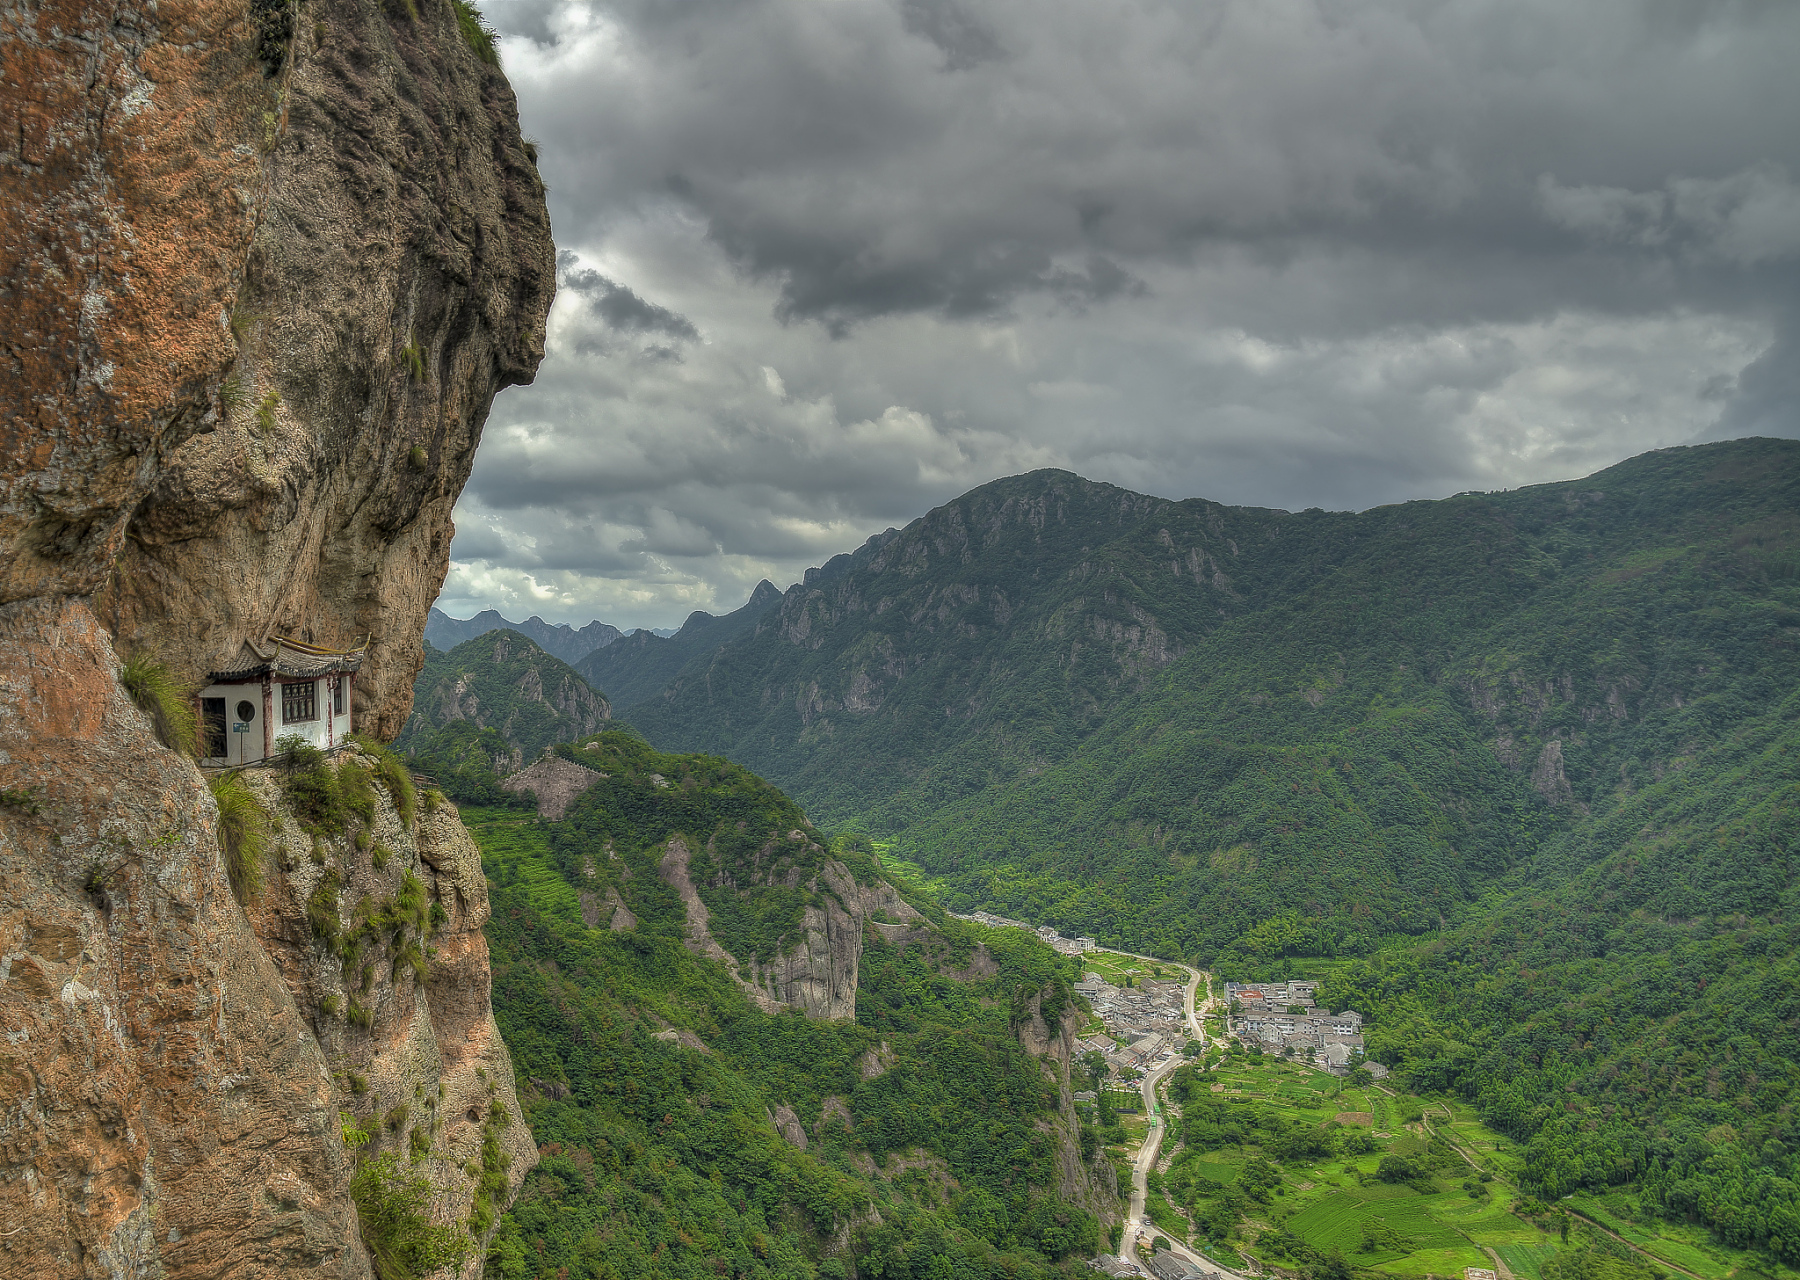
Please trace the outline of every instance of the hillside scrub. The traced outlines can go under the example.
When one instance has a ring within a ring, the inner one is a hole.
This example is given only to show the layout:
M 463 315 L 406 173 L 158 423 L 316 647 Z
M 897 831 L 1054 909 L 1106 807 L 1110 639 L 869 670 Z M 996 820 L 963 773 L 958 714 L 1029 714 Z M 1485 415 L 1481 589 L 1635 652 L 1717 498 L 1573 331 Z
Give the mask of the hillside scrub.
M 715 1275 L 717 1258 L 747 1277 L 836 1277 L 872 1269 L 949 1268 L 952 1273 L 1031 1280 L 1061 1272 L 1100 1246 L 1096 1218 L 1057 1195 L 1056 1086 L 1017 1039 L 1017 1009 L 1034 997 L 1053 1019 L 1073 977 L 1072 965 L 1024 934 L 951 925 L 897 947 L 869 938 L 854 1022 L 761 1012 L 721 967 L 687 948 L 685 907 L 657 874 L 664 842 L 679 833 L 691 844 L 716 935 L 740 955 L 780 947 L 806 891 L 779 888 L 836 855 L 856 879 L 879 875 L 865 843 L 789 837 L 814 831 L 797 805 L 746 771 L 716 757 L 662 755 L 628 733 L 609 731 L 557 750 L 602 774 L 557 824 L 502 810 L 464 809 L 491 883 L 495 1008 L 521 1078 L 534 1084 L 527 1115 L 544 1158 L 503 1220 L 488 1264 L 493 1274 L 524 1277 L 566 1265 L 571 1275 L 594 1275 L 602 1257 L 622 1275 L 653 1264 L 664 1274 Z M 617 891 L 638 921 L 623 932 L 584 925 L 581 896 Z M 781 1139 L 769 1121 L 776 1108 L 791 1108 L 808 1139 L 804 1149 Z M 668 1026 L 698 1038 L 704 1052 L 661 1032 Z M 729 900 L 742 892 L 747 905 L 734 917 Z M 966 976 L 979 953 L 986 977 Z

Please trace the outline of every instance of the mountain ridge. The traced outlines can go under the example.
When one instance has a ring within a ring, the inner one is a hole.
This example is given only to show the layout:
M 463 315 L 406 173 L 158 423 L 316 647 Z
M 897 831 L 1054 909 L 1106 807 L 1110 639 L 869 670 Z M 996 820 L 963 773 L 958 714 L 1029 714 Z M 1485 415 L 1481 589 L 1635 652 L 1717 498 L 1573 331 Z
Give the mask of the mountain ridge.
M 641 629 L 605 649 L 588 654 L 574 666 L 593 687 L 611 689 L 613 699 L 621 706 L 653 693 L 688 662 L 729 642 L 751 627 L 782 595 L 766 578 L 759 582 L 744 606 L 722 616 L 694 610 L 676 632 L 668 637 Z
M 497 629 L 513 630 L 527 636 L 545 652 L 567 663 L 573 664 L 596 650 L 617 641 L 625 634 L 616 627 L 596 619 L 578 629 L 566 623 L 551 624 L 534 615 L 523 622 L 508 621 L 496 609 L 485 610 L 466 620 L 454 619 L 434 605 L 430 610 L 424 633 L 427 642 L 441 651 L 448 651 L 468 640 Z
M 1286 512 L 1151 498 L 1053 471 L 987 484 L 917 520 L 824 585 L 793 587 L 751 633 L 686 667 L 662 694 L 625 711 L 653 740 L 732 754 L 813 804 L 827 821 L 862 820 L 929 868 L 986 840 L 1028 861 L 1078 829 L 1113 862 L 1173 840 L 1205 840 L 1177 858 L 1223 859 L 1249 828 L 1222 812 L 1202 834 L 1168 790 L 1202 777 L 1250 786 L 1261 768 L 1290 772 L 1295 788 L 1316 789 L 1326 764 L 1353 783 L 1310 820 L 1282 801 L 1276 828 L 1332 830 L 1336 821 L 1410 845 L 1424 831 L 1438 852 L 1364 867 L 1355 882 L 1392 898 L 1403 866 L 1440 865 L 1435 892 L 1464 902 L 1517 859 L 1515 830 L 1572 821 L 1615 780 L 1676 768 L 1697 698 L 1735 718 L 1749 706 L 1723 683 L 1767 681 L 1788 668 L 1783 636 L 1800 444 L 1757 440 L 1650 453 L 1578 481 L 1348 513 Z M 1700 576 L 1678 599 L 1696 620 L 1729 601 L 1769 642 L 1745 647 L 1711 622 L 1703 645 L 1667 615 L 1688 572 Z M 1347 880 L 1330 887 L 1295 846 L 1287 889 L 1260 878 L 1267 911 L 1286 893 L 1369 907 Z M 1387 821 L 1357 759 L 1442 815 L 1422 828 Z M 1074 818 L 1069 797 L 1115 785 L 1123 819 Z M 1091 933 L 1119 899 L 1114 904 L 1041 919 Z M 1414 778 L 1419 752 L 1458 763 L 1459 777 Z M 1433 919 L 1395 901 L 1375 914 L 1410 931 Z M 1742 652 L 1743 672 L 1717 658 L 1720 647 Z M 1170 718 L 1197 741 L 1176 748 Z M 1229 873 L 1182 869 L 1223 886 Z

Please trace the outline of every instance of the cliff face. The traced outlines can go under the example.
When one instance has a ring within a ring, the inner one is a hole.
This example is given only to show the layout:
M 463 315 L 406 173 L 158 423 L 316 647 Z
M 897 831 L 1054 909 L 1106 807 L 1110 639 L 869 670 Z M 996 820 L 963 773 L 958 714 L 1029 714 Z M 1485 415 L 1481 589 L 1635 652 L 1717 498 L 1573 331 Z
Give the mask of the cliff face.
M 145 716 L 121 692 L 109 640 L 84 607 L 20 601 L 0 609 L 11 638 L 0 646 L 0 751 L 11 796 L 30 796 L 0 809 L 0 1206 L 0 1274 L 34 1276 L 365 1275 L 327 1056 L 225 882 L 211 799 L 195 768 L 159 744 Z
M 1031 996 L 1018 1031 L 1020 1042 L 1030 1052 L 1039 1057 L 1046 1073 L 1056 1080 L 1061 1101 L 1055 1121 L 1047 1125 L 1056 1141 L 1057 1191 L 1062 1198 L 1093 1213 L 1105 1228 L 1118 1220 L 1122 1213 L 1117 1173 L 1102 1149 L 1086 1161 L 1081 1156 L 1079 1116 L 1074 1106 L 1072 1073 L 1078 1013 L 1072 1007 L 1063 1009 L 1054 1028 L 1043 1016 L 1043 995 Z
M 329 646 L 371 636 L 371 657 L 355 693 L 360 724 L 391 739 L 405 722 L 427 614 L 447 568 L 453 502 L 466 481 L 492 396 L 506 385 L 529 381 L 542 354 L 543 320 L 553 291 L 554 263 L 541 183 L 519 134 L 511 89 L 465 40 L 448 0 L 336 0 L 308 5 L 280 77 L 251 60 L 247 140 L 254 164 L 233 179 L 256 213 L 234 247 L 214 264 L 183 262 L 177 289 L 198 273 L 206 284 L 207 351 L 156 469 L 113 550 L 83 581 L 108 575 L 99 610 L 124 650 L 148 646 L 195 677 L 237 655 L 243 640 L 280 632 Z M 133 223 L 134 236 L 161 238 Z
M 509 1189 L 515 1189 L 537 1158 L 516 1097 L 511 1060 L 495 1024 L 491 1005 L 488 949 L 481 929 L 490 912 L 479 852 L 449 803 L 426 804 L 409 825 L 382 786 L 373 787 L 374 816 L 361 838 L 314 839 L 285 802 L 278 773 L 260 770 L 245 777 L 266 809 L 278 817 L 277 874 L 249 911 L 256 934 L 314 1033 L 331 1072 L 333 1118 L 349 1117 L 371 1138 L 364 1155 L 390 1150 L 433 1184 L 433 1217 L 459 1223 L 471 1217 L 482 1169 L 484 1138 L 494 1133 Z M 371 769 L 371 761 L 353 754 L 339 768 Z M 479 1249 L 462 1274 L 480 1275 Z
M 505 80 L 463 36 L 448 0 L 172 0 L 98 6 L 51 0 L 0 12 L 0 147 L 10 198 L 0 204 L 0 300 L 9 376 L 0 386 L 0 1027 L 0 1274 L 41 1276 L 366 1276 L 339 1113 L 384 1092 L 443 1083 L 429 1155 L 440 1221 L 466 1212 L 468 1197 L 447 1174 L 511 1081 L 486 1009 L 481 880 L 468 874 L 435 816 L 392 851 L 446 906 L 431 980 L 370 988 L 374 1021 L 350 1034 L 322 1013 L 330 966 L 291 939 L 291 900 L 311 862 L 289 864 L 250 914 L 231 896 L 218 849 L 218 809 L 194 765 L 166 748 L 119 686 L 117 651 L 147 650 L 194 678 L 275 630 L 326 644 L 373 636 L 355 706 L 362 727 L 391 736 L 405 719 L 426 611 L 446 568 L 451 512 L 494 391 L 533 374 L 554 278 L 547 217 Z M 442 1113 L 476 1091 L 488 1100 L 477 1122 Z M 346 1093 L 350 1070 L 368 1078 L 370 1094 Z
M 888 883 L 858 884 L 843 865 L 835 859 L 824 864 L 817 879 L 807 886 L 816 900 L 803 909 L 801 935 L 795 947 L 764 965 L 752 960 L 743 967 L 746 980 L 769 996 L 812 1017 L 854 1019 L 858 973 L 865 931 L 901 932 L 925 921 Z M 882 923 L 878 917 L 898 923 Z
M 698 886 L 693 878 L 694 856 L 684 836 L 668 839 L 657 867 L 661 878 L 678 893 L 686 910 L 687 946 L 696 953 L 720 961 L 759 1006 L 770 1013 L 789 1006 L 815 1018 L 855 1018 L 859 966 L 865 928 L 882 928 L 872 919 L 879 912 L 904 923 L 924 920 L 888 883 L 858 884 L 841 861 L 823 858 L 824 850 L 797 829 L 790 834 L 802 862 L 815 866 L 810 875 L 783 856 L 759 857 L 754 868 L 727 868 Z M 702 889 L 732 894 L 757 885 L 805 888 L 807 897 L 796 932 L 783 940 L 782 952 L 767 961 L 731 954 L 714 936 Z

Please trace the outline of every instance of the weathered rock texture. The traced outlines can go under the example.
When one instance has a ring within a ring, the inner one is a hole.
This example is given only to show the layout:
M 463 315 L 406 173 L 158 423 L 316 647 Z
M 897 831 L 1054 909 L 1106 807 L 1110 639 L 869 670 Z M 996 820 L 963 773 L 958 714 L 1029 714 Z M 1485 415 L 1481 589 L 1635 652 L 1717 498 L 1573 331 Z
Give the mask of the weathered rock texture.
M 351 838 L 315 842 L 284 807 L 278 775 L 263 770 L 246 776 L 266 807 L 282 820 L 277 849 L 281 871 L 250 911 L 255 929 L 332 1066 L 337 1114 L 348 1114 L 377 1133 L 368 1151 L 395 1150 L 433 1181 L 433 1215 L 444 1222 L 468 1220 L 477 1184 L 468 1167 L 479 1164 L 486 1127 L 495 1127 L 514 1190 L 538 1158 L 516 1098 L 511 1060 L 493 1018 L 487 945 L 481 930 L 490 913 L 479 852 L 448 802 L 420 812 L 411 828 L 402 821 L 386 791 L 377 785 L 375 821 L 366 828 L 365 851 Z M 426 931 L 406 929 L 399 940 L 377 930 L 357 940 L 358 924 L 401 897 L 409 876 L 421 885 L 428 909 Z M 309 920 L 308 905 L 336 913 L 336 942 Z M 411 938 L 428 957 L 422 979 L 404 959 L 404 940 Z M 464 1275 L 480 1275 L 479 1255 L 466 1266 Z M 370 767 L 353 755 L 351 767 Z M 332 894 L 328 874 L 342 887 Z
M 680 895 L 686 910 L 688 947 L 696 953 L 720 961 L 758 1006 L 771 1013 L 790 1006 L 816 1018 L 855 1018 L 858 971 L 865 927 L 879 927 L 872 918 L 881 913 L 902 924 L 924 920 L 888 883 L 859 884 L 840 861 L 826 858 L 804 882 L 814 901 L 803 908 L 800 928 L 781 954 L 766 962 L 732 955 L 711 935 L 709 910 L 692 875 L 693 854 L 686 840 L 678 835 L 666 842 L 658 873 Z M 803 870 L 779 857 L 764 857 L 750 870 L 723 871 L 706 887 L 732 893 L 756 881 L 794 886 L 802 883 Z M 788 836 L 816 860 L 824 851 L 797 830 Z
M 1120 1203 L 1117 1172 L 1103 1150 L 1097 1150 L 1093 1158 L 1085 1161 L 1081 1157 L 1080 1132 L 1081 1122 L 1073 1101 L 1072 1063 L 1075 1055 L 1076 1015 L 1074 1008 L 1063 1008 L 1053 1027 L 1045 1017 L 1042 992 L 1030 997 L 1017 1033 L 1022 1045 L 1040 1059 L 1045 1073 L 1056 1081 L 1061 1102 L 1054 1121 L 1039 1124 L 1055 1136 L 1058 1196 L 1091 1211 L 1105 1228 L 1120 1217 Z
M 554 756 L 546 756 L 526 768 L 503 779 L 500 785 L 503 789 L 516 793 L 532 791 L 536 798 L 539 815 L 548 820 L 561 821 L 570 806 L 587 788 L 598 782 L 603 775 Z
M 351 1166 L 341 1139 L 327 1053 L 228 888 L 215 831 L 216 809 L 195 768 L 159 745 L 146 718 L 121 692 L 108 639 L 85 608 L 27 600 L 0 607 L 0 770 L 5 788 L 31 788 L 39 813 L 0 806 L 0 1170 L 0 1274 L 24 1276 L 367 1275 L 347 1184 Z
M 244 639 L 282 630 L 323 644 L 373 636 L 355 708 L 364 727 L 391 735 L 405 719 L 426 611 L 446 569 L 451 513 L 494 391 L 533 375 L 552 287 L 553 258 L 540 183 L 519 137 L 510 89 L 460 36 L 448 1 L 167 0 L 94 4 L 48 0 L 0 8 L 0 302 L 8 375 L 0 384 L 0 1065 L 0 1276 L 366 1276 L 339 1119 L 351 1067 L 382 1089 L 444 1084 L 437 1112 L 477 1090 L 505 1112 L 510 1073 L 487 1014 L 480 886 L 447 830 L 396 843 L 392 871 L 416 860 L 447 911 L 433 982 L 372 987 L 373 1025 L 353 1032 L 316 1016 L 330 971 L 291 934 L 292 878 L 250 916 L 236 904 L 220 864 L 216 806 L 195 766 L 164 747 L 119 687 L 117 650 L 149 649 L 193 677 L 236 656 Z M 468 1148 L 468 1108 L 430 1134 L 440 1218 L 467 1211 L 447 1164 Z
M 488 998 L 485 885 L 473 845 L 449 806 L 405 828 L 381 792 L 370 846 L 391 852 L 383 872 L 348 839 L 320 844 L 320 857 L 342 869 L 345 888 L 334 905 L 350 929 L 358 903 L 390 897 L 409 872 L 444 910 L 426 983 L 378 949 L 365 947 L 372 983 L 354 996 L 371 1017 L 366 1029 L 349 1023 L 342 957 L 312 935 L 305 907 L 326 868 L 313 860 L 314 843 L 283 814 L 273 774 L 251 774 L 252 784 L 282 823 L 277 874 L 248 914 L 233 899 L 222 868 L 211 796 L 195 771 L 156 741 L 146 717 L 120 691 L 107 638 L 86 610 L 25 601 L 0 608 L 0 624 L 31 630 L 37 640 L 0 647 L 0 760 L 13 780 L 28 757 L 37 781 L 27 808 L 10 805 L 0 826 L 0 1023 L 0 1220 L 19 1228 L 0 1240 L 0 1276 L 367 1275 L 348 1187 L 351 1165 L 339 1113 L 388 1115 L 405 1102 L 411 1122 L 381 1131 L 394 1144 L 425 1125 L 437 1218 L 467 1219 L 475 1180 L 464 1172 L 497 1108 L 509 1121 L 499 1132 L 514 1187 L 535 1161 Z
M 244 639 L 279 632 L 329 646 L 372 636 L 370 657 L 355 689 L 360 724 L 391 740 L 406 719 L 428 611 L 447 569 L 452 505 L 466 481 L 494 392 L 534 376 L 555 279 L 541 182 L 519 134 L 511 89 L 464 43 L 448 0 L 383 5 L 377 0 L 314 0 L 294 36 L 290 69 L 271 81 L 240 44 L 217 56 L 248 63 L 244 135 L 206 143 L 158 132 L 145 141 L 172 192 L 209 184 L 191 158 L 231 145 L 249 152 L 224 200 L 248 199 L 256 215 L 216 262 L 179 261 L 168 289 L 203 288 L 208 351 L 158 446 L 168 457 L 145 478 L 122 545 L 117 534 L 95 549 L 100 557 L 81 581 L 90 590 L 112 569 L 99 606 L 123 649 L 150 646 L 194 677 L 235 657 Z M 130 223 L 132 237 L 174 259 L 185 252 L 156 225 Z M 126 335 L 103 354 L 122 368 L 151 355 Z M 162 3 L 158 21 L 169 31 L 181 10 L 226 8 Z M 100 283 L 95 309 L 100 332 L 115 296 Z M 158 117 L 160 85 L 144 88 L 143 117 Z

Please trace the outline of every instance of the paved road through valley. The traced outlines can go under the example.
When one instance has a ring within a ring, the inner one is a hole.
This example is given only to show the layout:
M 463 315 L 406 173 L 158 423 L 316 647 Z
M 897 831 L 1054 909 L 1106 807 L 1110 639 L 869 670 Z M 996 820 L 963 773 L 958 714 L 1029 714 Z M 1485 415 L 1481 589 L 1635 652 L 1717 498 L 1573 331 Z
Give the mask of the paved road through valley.
M 1152 1122 L 1133 1164 L 1130 1210 L 1122 1229 L 1118 1256 L 1121 1261 L 1136 1264 L 1136 1246 L 1140 1236 L 1155 1236 L 1156 1228 L 1146 1219 L 1147 1175 L 1157 1162 L 1168 1119 L 1157 1112 L 1156 1086 L 1186 1060 L 1177 1053 L 1147 1071 L 1140 1086 L 1145 1112 Z M 1185 1021 L 1192 1038 L 1204 1045 L 1206 1040 L 1202 1018 L 1216 1003 L 1210 989 L 1210 974 L 1165 960 L 1117 952 L 1160 965 L 1174 965 L 1190 975 L 1184 994 Z M 1242 1280 L 1237 1274 L 1172 1238 L 1170 1242 L 1172 1252 L 1205 1271 L 1219 1273 L 1233 1280 Z M 1204 982 L 1208 994 L 1197 1003 L 1197 995 Z

